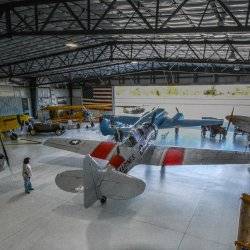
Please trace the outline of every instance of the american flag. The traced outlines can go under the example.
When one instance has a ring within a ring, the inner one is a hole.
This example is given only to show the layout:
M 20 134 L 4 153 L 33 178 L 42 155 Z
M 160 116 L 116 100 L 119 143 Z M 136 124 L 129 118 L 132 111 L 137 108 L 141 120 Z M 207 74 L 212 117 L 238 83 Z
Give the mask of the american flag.
M 83 100 L 82 98 L 83 104 L 94 103 L 100 103 L 111 104 L 112 106 L 112 87 L 97 87 L 87 86 L 83 88 Z

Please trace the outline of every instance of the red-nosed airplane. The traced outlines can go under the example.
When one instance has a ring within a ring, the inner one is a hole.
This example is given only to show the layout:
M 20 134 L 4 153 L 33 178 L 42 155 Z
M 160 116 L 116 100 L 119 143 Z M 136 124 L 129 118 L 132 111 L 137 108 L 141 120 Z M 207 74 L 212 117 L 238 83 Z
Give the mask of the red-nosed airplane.
M 156 138 L 158 129 L 155 123 L 155 111 L 152 111 L 152 115 L 148 122 L 144 123 L 130 131 L 127 138 L 121 143 L 117 143 L 110 141 L 106 141 L 102 142 L 98 141 L 74 139 L 52 138 L 45 141 L 45 145 L 85 155 L 83 163 L 83 170 L 66 171 L 57 175 L 56 180 L 57 186 L 66 191 L 75 193 L 84 190 L 84 206 L 87 208 L 98 200 L 104 203 L 107 198 L 114 199 L 127 199 L 135 197 L 143 192 L 146 185 L 142 180 L 127 174 L 134 166 L 141 164 L 168 166 L 180 165 L 221 164 L 242 164 L 250 162 L 250 153 L 245 153 L 224 151 L 203 149 L 190 149 L 178 147 L 164 147 L 156 146 L 151 143 Z

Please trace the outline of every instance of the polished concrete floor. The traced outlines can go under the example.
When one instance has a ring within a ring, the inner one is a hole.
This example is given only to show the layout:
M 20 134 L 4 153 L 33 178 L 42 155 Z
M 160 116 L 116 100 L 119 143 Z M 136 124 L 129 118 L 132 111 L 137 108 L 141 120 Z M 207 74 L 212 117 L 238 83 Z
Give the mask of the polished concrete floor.
M 82 156 L 64 151 L 46 147 L 41 144 L 30 144 L 24 141 L 18 145 L 6 145 L 9 155 L 14 174 L 10 175 L 7 169 L 0 173 L 0 250 L 25 249 L 36 250 L 45 249 L 118 250 L 159 250 L 168 249 L 191 250 L 235 250 L 234 243 L 237 236 L 238 219 L 241 193 L 250 191 L 250 174 L 248 165 L 186 166 L 167 168 L 162 169 L 157 166 L 137 166 L 129 173 L 144 180 L 147 185 L 145 192 L 137 198 L 125 201 L 119 201 L 109 200 L 103 207 L 98 202 L 92 207 L 84 210 L 83 203 L 83 195 L 67 193 L 57 188 L 54 181 L 56 174 L 65 170 L 78 169 L 82 164 Z M 22 159 L 29 155 L 32 159 L 33 175 L 32 182 L 35 189 L 31 194 L 25 196 L 20 170 L 21 172 Z M 96 131 L 81 135 L 82 138 L 101 138 Z M 65 137 L 72 135 L 76 137 L 79 133 L 73 130 L 66 132 Z M 37 142 L 49 136 L 39 136 L 34 138 Z
M 231 126 L 227 136 L 225 140 L 219 138 L 219 134 L 214 138 L 210 138 L 208 131 L 205 138 L 201 137 L 201 132 L 200 127 L 186 128 L 180 128 L 178 136 L 176 136 L 174 129 L 164 129 L 158 131 L 158 135 L 153 144 L 165 146 L 163 145 L 178 146 L 192 148 L 200 148 L 213 149 L 233 151 L 239 151 L 241 152 L 250 151 L 250 147 L 246 148 L 247 142 L 247 135 L 237 135 L 235 138 L 233 135 L 233 126 Z M 60 137 L 68 137 L 98 140 L 109 140 L 113 138 L 110 136 L 103 136 L 99 130 L 99 126 L 98 124 L 93 128 L 86 129 L 85 126 L 90 124 L 83 124 L 81 129 L 76 129 L 68 130 Z M 55 136 L 54 133 L 48 133 L 46 134 L 38 134 L 35 136 L 23 136 L 22 138 L 30 140 L 40 141 L 41 142 L 50 137 Z M 15 143 L 14 141 L 9 143 Z

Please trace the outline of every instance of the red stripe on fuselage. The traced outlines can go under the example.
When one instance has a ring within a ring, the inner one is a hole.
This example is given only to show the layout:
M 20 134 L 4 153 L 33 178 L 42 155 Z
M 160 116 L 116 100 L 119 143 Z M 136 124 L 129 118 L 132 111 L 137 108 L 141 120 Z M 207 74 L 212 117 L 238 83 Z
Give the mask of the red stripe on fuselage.
M 112 166 L 116 169 L 118 169 L 125 160 L 121 155 L 116 155 L 112 156 L 112 157 L 109 162 L 111 166 Z
M 165 153 L 162 163 L 163 166 L 168 165 L 181 165 L 183 164 L 185 149 L 183 148 L 169 148 Z
M 107 159 L 108 156 L 112 150 L 116 145 L 115 143 L 111 142 L 101 142 L 93 151 L 90 155 L 93 157 L 101 159 Z

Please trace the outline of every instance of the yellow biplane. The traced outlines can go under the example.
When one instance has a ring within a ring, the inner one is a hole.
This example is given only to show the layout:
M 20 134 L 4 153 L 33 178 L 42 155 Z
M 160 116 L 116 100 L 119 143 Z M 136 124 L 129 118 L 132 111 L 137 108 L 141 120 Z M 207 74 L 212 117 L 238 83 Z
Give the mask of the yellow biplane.
M 67 123 L 70 121 L 77 124 L 77 128 L 79 128 L 81 123 L 86 121 L 91 123 L 92 124 L 94 123 L 93 122 L 98 120 L 101 115 L 105 112 L 113 110 L 112 109 L 112 105 L 110 104 L 98 104 L 90 103 L 92 104 L 80 105 L 72 105 L 52 106 L 48 106 L 42 109 L 43 113 L 45 111 L 49 112 L 49 117 L 51 121 L 59 123 Z M 94 114 L 93 116 L 93 112 L 94 110 Z
M 9 132 L 11 133 L 9 134 L 11 139 L 17 139 L 17 135 L 13 131 L 20 127 L 26 122 L 27 122 L 30 120 L 30 116 L 25 114 L 20 114 L 22 115 L 16 115 L 0 116 L 0 133 L 2 134 L 6 134 Z

